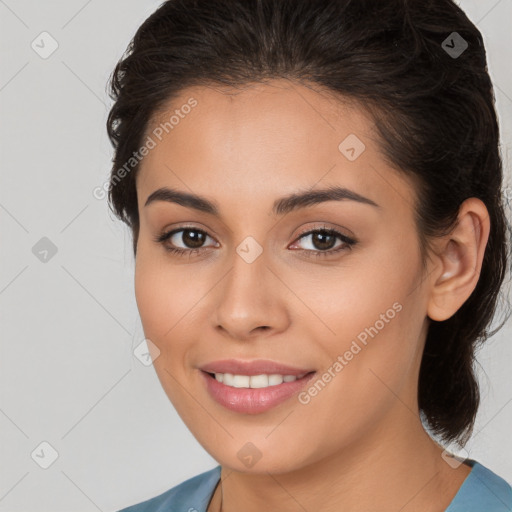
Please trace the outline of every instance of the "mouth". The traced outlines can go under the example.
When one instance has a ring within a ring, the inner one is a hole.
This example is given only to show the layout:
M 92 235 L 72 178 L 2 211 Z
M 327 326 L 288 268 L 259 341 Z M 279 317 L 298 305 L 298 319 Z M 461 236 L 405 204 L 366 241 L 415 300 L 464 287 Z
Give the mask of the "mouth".
M 260 414 L 287 402 L 291 404 L 290 399 L 298 393 L 313 379 L 317 372 L 312 371 L 295 375 L 285 374 L 268 374 L 250 375 L 223 373 L 216 373 L 200 370 L 208 392 L 213 400 L 225 408 L 237 413 L 248 414 Z

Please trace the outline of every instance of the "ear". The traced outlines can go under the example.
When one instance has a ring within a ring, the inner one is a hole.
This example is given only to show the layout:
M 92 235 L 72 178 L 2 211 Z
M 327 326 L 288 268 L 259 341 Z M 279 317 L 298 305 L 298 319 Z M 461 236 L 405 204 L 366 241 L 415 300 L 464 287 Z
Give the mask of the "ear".
M 430 277 L 431 282 L 430 295 L 428 302 L 427 314 L 432 320 L 443 321 L 453 316 L 456 312 L 470 296 L 476 286 L 480 275 L 485 248 L 489 237 L 490 223 L 488 211 L 485 205 L 480 199 L 472 197 L 464 201 L 459 209 L 457 224 L 450 234 L 438 239 L 434 243 L 437 248 L 434 259 L 436 267 Z

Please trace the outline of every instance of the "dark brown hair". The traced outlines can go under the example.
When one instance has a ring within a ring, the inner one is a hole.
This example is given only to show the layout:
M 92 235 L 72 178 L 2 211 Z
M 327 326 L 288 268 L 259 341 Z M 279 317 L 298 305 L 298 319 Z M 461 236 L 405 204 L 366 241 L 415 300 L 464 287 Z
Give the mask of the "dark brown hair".
M 489 331 L 509 260 L 509 227 L 504 212 L 498 124 L 482 35 L 453 0 L 188 0 L 169 0 L 162 4 L 138 29 L 126 52 L 113 71 L 109 93 L 114 102 L 107 121 L 108 134 L 115 150 L 108 198 L 114 213 L 132 229 L 135 257 L 139 226 L 135 180 L 138 164 L 120 180 L 117 173 L 140 147 L 152 118 L 187 86 L 219 84 L 234 87 L 279 78 L 315 85 L 358 104 L 373 116 L 383 157 L 417 183 L 416 221 L 424 259 L 430 238 L 449 232 L 454 225 L 461 203 L 470 196 L 480 198 L 489 210 L 490 234 L 478 283 L 471 296 L 451 318 L 430 324 L 419 375 L 418 396 L 420 410 L 431 431 L 445 441 L 467 442 L 473 429 L 480 398 L 474 367 L 476 346 L 499 330 Z

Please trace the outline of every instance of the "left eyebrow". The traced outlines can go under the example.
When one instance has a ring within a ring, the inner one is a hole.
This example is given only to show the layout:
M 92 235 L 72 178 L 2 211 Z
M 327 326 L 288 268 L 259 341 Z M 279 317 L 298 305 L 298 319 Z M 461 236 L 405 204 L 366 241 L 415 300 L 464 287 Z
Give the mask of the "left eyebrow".
M 372 200 L 349 189 L 337 186 L 333 186 L 328 188 L 315 190 L 309 190 L 295 193 L 279 199 L 275 201 L 272 210 L 277 215 L 283 215 L 297 209 L 306 207 L 330 201 L 336 201 L 349 200 L 372 206 L 378 208 L 382 207 Z
M 275 215 L 283 215 L 295 210 L 319 204 L 330 201 L 336 201 L 349 200 L 372 206 L 378 208 L 382 207 L 370 199 L 344 187 L 334 186 L 328 188 L 315 190 L 300 191 L 278 199 L 274 202 L 272 210 Z M 198 195 L 166 187 L 163 187 L 156 190 L 149 195 L 144 206 L 147 206 L 152 203 L 158 201 L 162 201 L 174 203 L 206 213 L 216 216 L 220 216 L 220 211 L 217 203 Z

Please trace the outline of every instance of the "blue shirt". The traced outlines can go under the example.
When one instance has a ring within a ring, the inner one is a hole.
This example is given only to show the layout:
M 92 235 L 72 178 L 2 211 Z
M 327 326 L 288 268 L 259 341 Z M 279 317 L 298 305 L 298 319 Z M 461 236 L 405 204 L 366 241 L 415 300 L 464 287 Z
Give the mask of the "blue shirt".
M 445 512 L 512 512 L 512 488 L 506 481 L 475 460 L 467 459 L 466 461 L 472 468 Z M 221 472 L 221 465 L 191 478 L 155 497 L 132 506 L 123 509 L 117 512 L 205 512 L 216 486 L 219 481 Z

